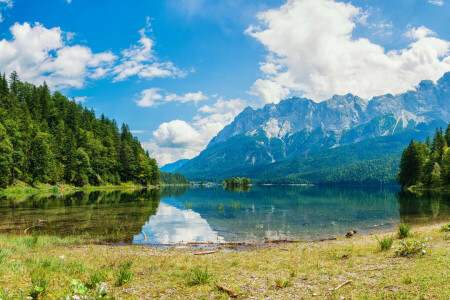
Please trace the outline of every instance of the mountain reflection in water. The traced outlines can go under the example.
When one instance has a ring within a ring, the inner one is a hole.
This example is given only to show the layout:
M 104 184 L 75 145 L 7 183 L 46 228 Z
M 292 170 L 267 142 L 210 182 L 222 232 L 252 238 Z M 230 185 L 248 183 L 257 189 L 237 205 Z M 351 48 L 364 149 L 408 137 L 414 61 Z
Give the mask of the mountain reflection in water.
M 448 193 L 422 193 L 414 194 L 400 192 L 398 188 L 330 187 L 270 186 L 253 186 L 249 191 L 239 192 L 231 192 L 218 187 L 203 188 L 199 187 L 192 188 L 185 187 L 165 187 L 158 190 L 95 192 L 81 192 L 69 195 L 44 197 L 40 195 L 16 198 L 0 197 L 0 234 L 23 234 L 24 229 L 38 223 L 39 218 L 45 220 L 45 226 L 30 229 L 28 234 L 40 234 L 89 237 L 102 241 L 119 243 L 153 244 L 187 242 L 230 242 L 237 241 L 260 242 L 267 238 L 273 239 L 286 238 L 290 239 L 311 240 L 325 237 L 342 236 L 348 231 L 354 229 L 358 230 L 358 234 L 370 234 L 391 230 L 394 226 L 393 222 L 406 222 L 412 225 L 444 222 L 450 220 L 450 197 Z

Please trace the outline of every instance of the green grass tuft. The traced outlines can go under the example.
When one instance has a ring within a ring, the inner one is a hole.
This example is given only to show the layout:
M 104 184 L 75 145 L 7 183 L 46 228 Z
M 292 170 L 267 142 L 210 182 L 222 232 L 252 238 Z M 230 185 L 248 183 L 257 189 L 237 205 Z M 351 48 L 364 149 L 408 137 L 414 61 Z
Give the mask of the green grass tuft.
M 133 274 L 131 268 L 133 262 L 132 260 L 128 260 L 121 266 L 117 274 L 117 280 L 116 284 L 119 286 L 121 286 L 125 284 L 130 282 L 132 280 Z
M 401 240 L 402 239 L 409 237 L 411 235 L 410 230 L 410 228 L 408 224 L 400 223 L 398 227 L 398 236 Z
M 378 242 L 381 251 L 386 251 L 392 248 L 393 243 L 394 239 L 394 237 L 392 236 L 385 237 L 379 240 L 377 236 L 375 236 Z
M 188 274 L 188 278 L 187 283 L 189 286 L 193 286 L 197 285 L 206 284 L 210 282 L 212 277 L 211 273 L 208 272 L 208 268 L 206 267 L 203 269 L 197 266 L 196 266 L 192 268 Z

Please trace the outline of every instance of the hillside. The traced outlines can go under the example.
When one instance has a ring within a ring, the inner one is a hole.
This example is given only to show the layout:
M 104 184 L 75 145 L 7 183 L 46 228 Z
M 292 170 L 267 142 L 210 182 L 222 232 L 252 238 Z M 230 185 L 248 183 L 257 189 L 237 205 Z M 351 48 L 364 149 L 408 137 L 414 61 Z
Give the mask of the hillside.
M 446 73 L 437 83 L 423 80 L 416 89 L 399 95 L 387 95 L 376 97 L 368 101 L 352 95 L 334 96 L 329 100 L 319 103 L 303 98 L 293 98 L 282 101 L 278 104 L 268 104 L 264 108 L 255 110 L 248 107 L 217 135 L 200 155 L 175 170 L 185 175 L 191 180 L 222 179 L 231 176 L 244 176 L 263 181 L 276 181 L 306 183 L 340 183 L 345 184 L 392 183 L 397 174 L 401 152 L 409 143 L 411 139 L 424 139 L 433 134 L 436 127 L 445 126 L 450 118 L 450 73 Z
M 46 84 L 39 86 L 20 81 L 17 73 L 13 72 L 8 81 L 5 75 L 0 76 L 0 187 L 4 188 L 17 180 L 23 181 L 32 185 L 38 182 L 52 184 L 65 182 L 81 186 L 89 185 L 115 184 L 131 181 L 145 185 L 159 183 L 159 171 L 156 163 L 141 146 L 137 138 L 132 136 L 127 125 L 123 124 L 120 130 L 118 124 L 103 115 L 98 119 L 94 112 L 70 100 L 58 92 L 52 94 Z

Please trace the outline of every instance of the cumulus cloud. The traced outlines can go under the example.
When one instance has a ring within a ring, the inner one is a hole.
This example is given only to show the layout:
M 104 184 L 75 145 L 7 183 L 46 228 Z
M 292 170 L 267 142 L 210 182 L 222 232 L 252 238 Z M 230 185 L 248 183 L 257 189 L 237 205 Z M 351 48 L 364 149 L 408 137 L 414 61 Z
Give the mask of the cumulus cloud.
M 291 94 L 302 94 L 317 101 L 325 100 L 334 94 L 345 94 L 350 92 L 366 98 L 387 93 L 401 93 L 415 86 L 423 79 L 437 80 L 444 73 L 450 70 L 450 43 L 437 37 L 432 31 L 424 27 L 414 28 L 407 33 L 412 42 L 404 49 L 389 51 L 365 38 L 354 38 L 352 34 L 357 22 L 365 19 L 363 11 L 349 3 L 337 2 L 333 0 L 292 0 L 278 8 L 265 11 L 258 14 L 259 25 L 248 27 L 246 32 L 264 45 L 269 53 L 260 68 L 265 77 L 256 80 L 251 90 L 253 94 L 260 96 L 265 103 L 276 102 Z M 379 26 L 383 30 L 389 29 L 391 24 Z
M 128 49 L 122 51 L 122 57 L 119 64 L 115 65 L 113 72 L 114 76 L 114 81 L 119 81 L 124 80 L 132 76 L 137 76 L 140 78 L 151 79 L 157 77 L 182 77 L 186 76 L 186 72 L 183 71 L 174 66 L 172 62 L 168 61 L 163 62 L 158 59 L 154 52 L 153 48 L 155 43 L 152 39 L 147 36 L 147 31 L 149 31 L 150 25 L 148 17 L 147 19 L 147 27 L 140 30 L 139 32 L 141 37 L 137 45 L 133 45 Z
M 195 92 L 186 93 L 182 95 L 179 95 L 171 93 L 165 93 L 163 89 L 157 88 L 151 88 L 142 91 L 139 98 L 136 102 L 138 106 L 143 107 L 154 107 L 162 104 L 168 102 L 178 102 L 182 103 L 193 102 L 196 104 L 200 101 L 209 99 L 209 97 L 203 94 L 201 91 Z
M 42 83 L 45 79 L 51 88 L 61 88 L 72 87 L 81 88 L 84 84 L 86 78 L 94 78 L 98 72 L 98 69 L 109 68 L 116 58 L 111 52 L 93 53 L 90 48 L 84 46 L 78 45 L 71 46 L 67 44 L 67 36 L 57 27 L 48 29 L 39 23 L 32 25 L 26 22 L 22 24 L 16 23 L 10 29 L 12 36 L 11 40 L 4 39 L 0 41 L 0 69 L 8 73 L 13 71 L 17 71 L 23 80 L 36 83 Z
M 157 161 L 160 166 L 182 159 L 189 159 L 198 155 L 215 135 L 233 120 L 235 116 L 241 112 L 246 106 L 245 101 L 238 99 L 226 100 L 219 98 L 211 105 L 205 105 L 199 108 L 197 114 L 192 122 L 188 122 L 181 120 L 175 120 L 163 123 L 153 132 L 153 139 L 148 142 L 142 144 Z
M 444 1 L 442 0 L 429 0 L 428 2 L 431 4 L 439 6 L 443 6 L 444 5 Z
M 65 32 L 58 27 L 47 29 L 41 23 L 30 24 L 26 22 L 22 24 L 16 23 L 10 29 L 12 36 L 10 40 L 4 39 L 0 41 L 0 70 L 9 73 L 15 70 L 24 81 L 40 84 L 45 80 L 52 89 L 77 88 L 82 88 L 89 79 L 111 78 L 115 81 L 124 80 L 132 76 L 136 76 L 140 78 L 151 79 L 157 77 L 183 77 L 186 73 L 176 68 L 171 61 L 160 62 L 152 49 L 154 41 L 145 35 L 149 25 L 140 31 L 141 37 L 137 45 L 132 45 L 129 49 L 123 50 L 120 57 L 109 51 L 97 53 L 93 53 L 89 47 L 81 45 L 71 45 L 74 34 Z

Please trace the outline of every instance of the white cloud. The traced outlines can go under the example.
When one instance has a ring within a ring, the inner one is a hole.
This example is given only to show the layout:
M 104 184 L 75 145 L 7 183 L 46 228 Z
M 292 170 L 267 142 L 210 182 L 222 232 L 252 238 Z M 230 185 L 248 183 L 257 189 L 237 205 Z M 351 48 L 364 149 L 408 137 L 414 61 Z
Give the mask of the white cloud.
M 435 5 L 439 6 L 443 6 L 444 5 L 444 1 L 442 0 L 428 0 L 429 3 Z
M 5 5 L 9 8 L 12 8 L 13 6 L 13 0 L 0 0 L 0 4 L 1 3 L 7 4 Z
M 83 103 L 87 102 L 89 98 L 87 96 L 84 96 L 80 97 L 74 97 L 74 101 L 77 103 Z
M 198 155 L 215 135 L 233 120 L 235 116 L 241 112 L 246 106 L 245 102 L 239 99 L 225 100 L 219 98 L 213 105 L 204 105 L 198 109 L 198 113 L 194 118 L 193 122 L 189 123 L 182 120 L 175 120 L 163 123 L 153 132 L 153 139 L 148 142 L 142 144 L 157 161 L 160 166 L 185 158 L 190 159 Z
M 147 37 L 145 28 L 140 31 L 141 37 L 138 46 L 134 45 L 123 51 L 119 57 L 108 51 L 94 54 L 89 47 L 80 45 L 70 45 L 75 34 L 64 32 L 58 27 L 47 29 L 41 23 L 30 24 L 26 22 L 22 24 L 16 23 L 10 29 L 12 36 L 10 40 L 4 39 L 0 41 L 0 69 L 5 72 L 17 71 L 22 80 L 37 84 L 41 84 L 45 80 L 52 89 L 77 88 L 82 88 L 89 79 L 94 80 L 107 77 L 111 78 L 115 81 L 124 80 L 132 76 L 136 76 L 140 78 L 151 79 L 157 77 L 181 77 L 187 74 L 177 68 L 170 61 L 160 62 L 152 49 L 154 41 Z
M 203 94 L 201 91 L 193 93 L 186 93 L 182 95 L 179 95 L 171 93 L 166 93 L 163 95 L 164 91 L 159 88 L 152 88 L 141 91 L 139 98 L 136 102 L 138 106 L 143 107 L 154 107 L 162 104 L 166 102 L 178 102 L 182 103 L 193 102 L 196 104 L 200 101 L 209 99 L 209 97 Z
M 352 34 L 357 22 L 361 22 L 362 10 L 349 3 L 336 2 L 332 0 L 292 0 L 276 9 L 268 10 L 258 14 L 259 24 L 248 28 L 246 32 L 264 45 L 269 53 L 266 60 L 261 66 L 264 77 L 254 83 L 251 92 L 261 97 L 265 103 L 276 102 L 290 94 L 302 94 L 317 101 L 325 100 L 334 94 L 353 93 L 365 98 L 386 93 L 400 93 L 414 87 L 423 79 L 437 80 L 445 72 L 450 70 L 450 45 L 448 41 L 437 38 L 433 32 L 424 27 L 412 29 L 408 33 L 412 40 L 407 48 L 389 51 L 365 38 L 354 38 Z M 383 30 L 389 29 L 391 25 L 387 23 L 378 27 Z
M 61 31 L 59 27 L 48 29 L 39 23 L 32 25 L 26 22 L 22 24 L 16 23 L 10 28 L 12 35 L 12 39 L 8 40 L 4 39 L 0 41 L 0 69 L 8 73 L 13 71 L 17 71 L 22 80 L 40 84 L 45 80 L 51 88 L 62 88 L 73 87 L 80 88 L 84 85 L 86 78 L 94 78 L 98 73 L 98 69 L 109 68 L 116 58 L 111 52 L 105 52 L 96 54 L 92 52 L 90 48 L 78 45 L 71 46 L 67 45 L 67 39 L 65 34 Z
M 141 134 L 146 132 L 146 130 L 130 130 L 130 133 L 135 134 Z
M 133 45 L 128 49 L 122 51 L 122 57 L 119 64 L 115 66 L 113 71 L 114 81 L 121 81 L 133 76 L 137 76 L 140 78 L 151 79 L 157 77 L 182 77 L 186 76 L 186 72 L 182 71 L 173 65 L 173 63 L 169 61 L 164 62 L 160 62 L 156 56 L 153 49 L 154 45 L 154 41 L 145 34 L 150 26 L 149 19 L 147 19 L 147 27 L 140 30 L 139 32 L 141 37 L 137 45 Z
M 13 0 L 0 0 L 0 11 L 5 9 L 10 8 L 14 7 L 13 6 Z M 3 14 L 0 12 L 0 23 L 4 21 Z

